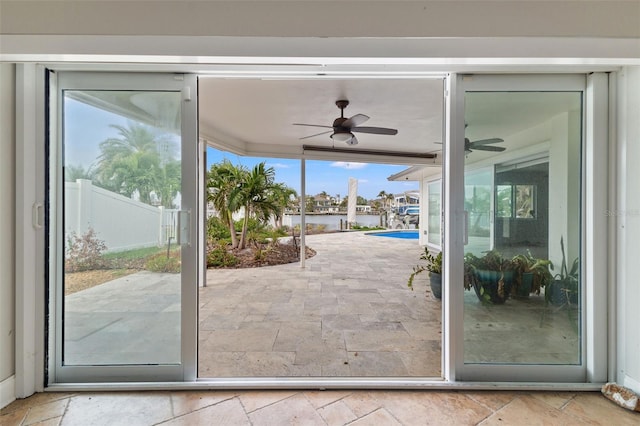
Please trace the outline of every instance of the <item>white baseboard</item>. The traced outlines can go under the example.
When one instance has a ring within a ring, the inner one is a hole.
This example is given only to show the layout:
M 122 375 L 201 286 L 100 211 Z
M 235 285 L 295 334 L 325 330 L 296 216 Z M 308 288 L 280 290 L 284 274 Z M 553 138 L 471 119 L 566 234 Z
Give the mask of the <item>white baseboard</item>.
M 0 408 L 3 408 L 15 400 L 16 400 L 15 393 L 15 375 L 13 375 L 1 382 L 0 383 Z
M 640 394 L 640 382 L 631 378 L 631 377 L 630 377 L 626 375 L 624 377 L 624 381 L 623 386 L 627 388 L 632 390 L 637 393 Z

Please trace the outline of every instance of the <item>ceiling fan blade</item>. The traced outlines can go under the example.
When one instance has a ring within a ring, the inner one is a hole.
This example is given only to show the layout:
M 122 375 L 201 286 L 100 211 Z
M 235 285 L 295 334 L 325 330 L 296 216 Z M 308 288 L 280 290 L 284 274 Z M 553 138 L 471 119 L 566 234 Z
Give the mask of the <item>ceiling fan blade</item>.
M 374 134 L 387 135 L 395 135 L 398 133 L 397 129 L 386 128 L 378 127 L 368 127 L 364 126 L 366 127 L 352 127 L 351 130 L 353 132 L 357 132 Z
M 293 125 L 300 126 L 317 127 L 333 129 L 333 127 L 331 126 L 321 125 L 309 124 L 297 123 L 293 123 Z
M 329 130 L 327 131 L 326 131 L 311 135 L 299 138 L 300 140 L 305 139 L 311 138 L 317 136 L 327 134 L 332 132 L 334 130 Z
M 351 146 L 359 144 L 358 143 L 358 138 L 357 140 L 356 136 L 354 136 L 346 142 L 347 144 Z
M 474 150 L 481 150 L 486 151 L 501 152 L 507 149 L 503 147 L 491 146 L 482 145 L 476 146 L 473 143 L 468 147 Z
M 358 126 L 371 118 L 363 114 L 357 114 L 344 121 L 341 126 L 350 128 Z
M 471 142 L 474 145 L 486 145 L 491 144 L 504 142 L 504 140 L 499 138 L 491 138 L 489 139 L 484 139 Z

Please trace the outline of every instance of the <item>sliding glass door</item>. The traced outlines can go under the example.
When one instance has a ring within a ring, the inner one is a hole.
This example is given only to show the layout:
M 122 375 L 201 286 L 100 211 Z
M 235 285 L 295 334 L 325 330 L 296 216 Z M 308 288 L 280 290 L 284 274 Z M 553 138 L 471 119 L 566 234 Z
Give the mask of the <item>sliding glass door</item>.
M 565 76 L 550 83 L 550 79 L 530 79 L 470 78 L 462 80 L 464 112 L 458 124 L 462 136 L 451 142 L 451 149 L 459 151 L 457 157 L 462 164 L 464 198 L 456 201 L 463 209 L 464 247 L 455 267 L 463 269 L 459 283 L 450 283 L 461 287 L 459 326 L 453 337 L 460 351 L 456 355 L 456 378 L 463 380 L 512 381 L 584 381 L 586 377 L 585 336 L 585 282 L 583 274 L 583 154 L 585 78 Z
M 193 76 L 157 74 L 153 75 L 131 74 L 61 73 L 51 82 L 54 112 L 51 116 L 56 143 L 51 143 L 51 204 L 50 237 L 53 244 L 51 270 L 54 284 L 51 294 L 53 349 L 49 357 L 53 365 L 51 382 L 178 381 L 195 378 L 197 274 L 197 203 L 196 199 L 197 169 L 196 82 Z

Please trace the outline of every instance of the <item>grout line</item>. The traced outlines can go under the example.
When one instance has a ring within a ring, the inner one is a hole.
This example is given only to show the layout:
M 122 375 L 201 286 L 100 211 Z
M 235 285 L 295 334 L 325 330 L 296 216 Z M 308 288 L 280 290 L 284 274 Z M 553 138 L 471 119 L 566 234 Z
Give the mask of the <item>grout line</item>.
M 152 424 L 155 426 L 161 425 L 166 423 L 186 416 L 206 409 L 234 399 L 238 397 L 238 395 L 235 395 L 205 406 L 199 408 L 177 416 L 174 415 L 173 406 L 173 399 L 172 397 L 174 393 L 172 391 L 169 396 L 171 401 L 172 409 L 172 417 L 168 419 Z M 239 401 L 245 413 L 246 415 L 246 409 L 242 405 L 241 401 Z

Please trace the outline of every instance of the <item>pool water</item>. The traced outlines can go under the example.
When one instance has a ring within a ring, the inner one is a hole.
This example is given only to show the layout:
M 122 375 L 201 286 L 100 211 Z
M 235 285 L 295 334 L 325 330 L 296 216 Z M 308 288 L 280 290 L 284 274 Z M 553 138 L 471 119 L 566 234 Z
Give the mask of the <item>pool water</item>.
M 400 230 L 402 231 L 397 231 L 375 232 L 367 233 L 367 235 L 395 238 L 408 239 L 419 239 L 419 230 Z

